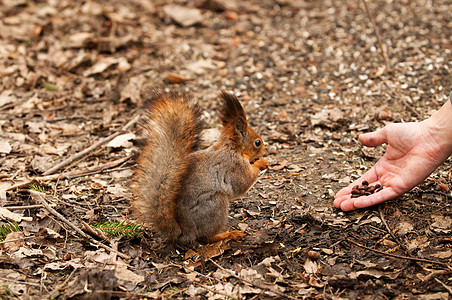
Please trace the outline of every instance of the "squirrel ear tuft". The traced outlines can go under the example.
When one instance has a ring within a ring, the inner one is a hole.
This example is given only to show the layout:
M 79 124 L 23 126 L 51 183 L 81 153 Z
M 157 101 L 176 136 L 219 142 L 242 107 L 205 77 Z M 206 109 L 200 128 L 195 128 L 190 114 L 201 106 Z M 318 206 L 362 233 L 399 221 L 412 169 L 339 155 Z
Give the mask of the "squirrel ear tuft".
M 241 117 L 237 118 L 235 125 L 235 129 L 243 136 L 241 137 L 245 137 L 247 130 L 247 124 L 246 119 L 245 119 Z
M 238 100 L 235 96 L 225 91 L 221 91 L 222 95 L 221 94 L 223 101 L 220 110 L 220 120 L 224 126 L 228 125 L 232 125 L 243 137 L 246 135 L 247 129 L 247 121 L 245 112 L 242 106 Z
M 235 122 L 243 123 L 246 127 L 247 121 L 245 112 L 242 106 L 238 100 L 235 96 L 225 91 L 221 91 L 221 95 L 223 100 L 222 104 L 220 108 L 220 120 L 223 125 L 237 123 Z M 243 120 L 238 121 L 239 117 Z

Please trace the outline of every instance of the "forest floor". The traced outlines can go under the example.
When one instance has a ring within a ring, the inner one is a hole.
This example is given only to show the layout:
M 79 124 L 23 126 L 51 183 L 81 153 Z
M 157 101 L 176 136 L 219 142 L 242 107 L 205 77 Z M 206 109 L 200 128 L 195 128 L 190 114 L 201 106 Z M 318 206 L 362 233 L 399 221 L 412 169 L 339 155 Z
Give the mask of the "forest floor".
M 167 298 L 249 299 L 272 298 L 357 299 L 448 299 L 452 293 L 452 178 L 451 158 L 415 189 L 399 198 L 371 208 L 345 213 L 332 207 L 334 194 L 365 173 L 384 152 L 384 146 L 373 149 L 361 146 L 357 135 L 384 127 L 386 123 L 422 121 L 446 101 L 452 88 L 451 5 L 450 0 L 385 0 L 367 1 L 370 13 L 375 20 L 388 61 L 383 58 L 374 29 L 362 1 L 262 0 L 207 1 L 169 0 L 94 1 L 8 0 L 0 2 L 0 235 L 0 299 L 116 299 Z M 183 90 L 199 101 L 211 131 L 218 131 L 217 110 L 220 90 L 233 91 L 244 105 L 251 126 L 263 137 L 269 150 L 267 158 L 271 164 L 247 195 L 232 202 L 228 227 L 246 231 L 245 238 L 188 248 L 169 244 L 148 229 L 141 231 L 123 224 L 137 224 L 130 207 L 132 196 L 130 188 L 141 132 L 139 124 L 144 111 L 141 94 L 145 86 Z M 119 226 L 119 235 L 103 237 L 89 228 L 109 221 L 126 222 Z M 137 234 L 130 238 L 123 234 L 128 230 Z

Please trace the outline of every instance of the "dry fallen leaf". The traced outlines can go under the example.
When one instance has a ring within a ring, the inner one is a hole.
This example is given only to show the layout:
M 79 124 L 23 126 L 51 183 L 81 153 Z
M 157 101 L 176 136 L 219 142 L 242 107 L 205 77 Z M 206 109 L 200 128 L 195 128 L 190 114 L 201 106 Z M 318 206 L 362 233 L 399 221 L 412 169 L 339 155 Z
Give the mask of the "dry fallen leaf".
M 8 140 L 2 139 L 0 139 L 0 153 L 3 153 L 8 154 L 12 151 L 12 147 Z
M 168 73 L 167 78 L 168 76 L 168 80 L 172 83 L 181 83 L 185 81 L 186 79 L 186 77 L 182 75 L 174 73 Z
M 26 217 L 22 215 L 24 214 L 20 214 L 12 212 L 6 208 L 2 207 L 0 207 L 0 218 L 1 218 L 17 222 L 21 222 L 22 220 L 31 222 L 34 219 L 31 217 Z
M 181 6 L 177 5 L 166 5 L 163 10 L 173 21 L 180 25 L 184 27 L 188 27 L 196 24 L 202 21 L 203 19 L 200 9 L 194 9 Z
M 15 252 L 19 250 L 24 244 L 24 233 L 22 232 L 10 232 L 5 238 L 0 246 L 3 250 L 9 253 Z
M 452 257 L 452 250 L 449 250 L 445 251 L 441 251 L 430 255 L 433 257 L 439 258 L 442 259 L 446 259 Z
M 112 140 L 106 145 L 107 147 L 118 148 L 122 147 L 123 148 L 129 148 L 133 145 L 131 141 L 132 140 L 136 138 L 136 135 L 132 133 L 125 133 L 127 134 L 123 134 L 116 137 Z
M 431 229 L 436 232 L 448 233 L 452 232 L 452 218 L 448 216 L 438 215 L 432 215 L 431 218 L 433 222 L 430 226 Z
M 403 222 L 398 223 L 395 229 L 395 231 L 398 235 L 402 236 L 405 235 L 410 232 L 413 231 L 414 228 L 413 225 L 407 222 L 403 221 Z
M 306 273 L 311 274 L 317 274 L 319 270 L 319 268 L 318 264 L 314 261 L 313 261 L 309 258 L 307 258 L 304 265 L 304 270 L 305 268 Z

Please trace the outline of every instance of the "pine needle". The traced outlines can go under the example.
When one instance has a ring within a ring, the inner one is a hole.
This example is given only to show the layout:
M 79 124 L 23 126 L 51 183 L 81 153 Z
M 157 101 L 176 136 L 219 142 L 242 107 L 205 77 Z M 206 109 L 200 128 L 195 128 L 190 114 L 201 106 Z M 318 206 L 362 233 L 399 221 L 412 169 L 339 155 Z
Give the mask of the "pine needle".
M 106 221 L 108 222 L 94 224 L 93 227 L 98 229 L 108 235 L 112 237 L 122 237 L 130 239 L 138 236 L 143 230 L 142 226 L 131 222 L 127 223 L 124 221 L 121 222 L 117 221 Z
M 33 184 L 31 185 L 30 185 L 29 189 L 35 191 L 39 192 L 44 193 L 46 192 L 45 187 L 34 184 Z
M 0 241 L 3 241 L 9 233 L 14 232 L 21 232 L 22 230 L 18 224 L 14 221 L 15 222 L 0 223 Z

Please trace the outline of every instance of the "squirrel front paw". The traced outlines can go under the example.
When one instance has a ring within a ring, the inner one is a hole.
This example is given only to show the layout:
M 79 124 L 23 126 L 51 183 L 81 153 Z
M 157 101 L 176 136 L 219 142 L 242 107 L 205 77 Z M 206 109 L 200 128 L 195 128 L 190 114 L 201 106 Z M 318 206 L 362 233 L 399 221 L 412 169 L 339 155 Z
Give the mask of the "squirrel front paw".
M 269 166 L 269 165 L 268 161 L 261 157 L 262 158 L 260 158 L 252 164 L 261 170 L 264 170 L 268 168 Z

